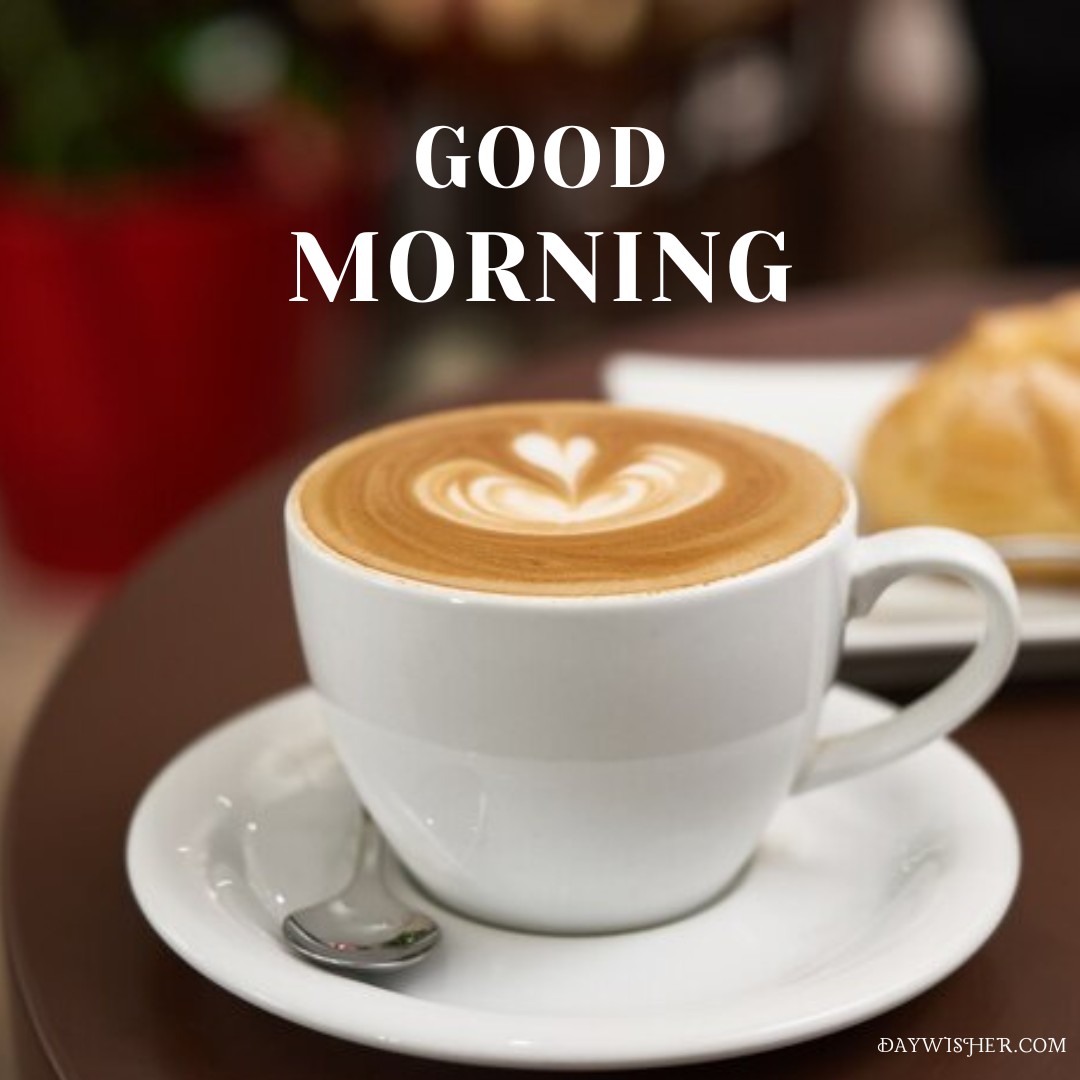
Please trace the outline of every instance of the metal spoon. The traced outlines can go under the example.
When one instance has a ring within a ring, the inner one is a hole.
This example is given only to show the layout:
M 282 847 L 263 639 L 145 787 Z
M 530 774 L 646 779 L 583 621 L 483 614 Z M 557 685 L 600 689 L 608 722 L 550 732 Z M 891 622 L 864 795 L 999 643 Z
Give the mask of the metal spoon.
M 289 914 L 283 921 L 282 933 L 290 948 L 304 959 L 340 974 L 373 974 L 393 972 L 417 963 L 437 944 L 440 934 L 437 924 L 425 914 L 411 910 L 388 891 L 384 879 L 386 844 L 378 828 L 366 813 L 362 813 L 359 849 L 354 877 L 340 893 L 324 901 Z

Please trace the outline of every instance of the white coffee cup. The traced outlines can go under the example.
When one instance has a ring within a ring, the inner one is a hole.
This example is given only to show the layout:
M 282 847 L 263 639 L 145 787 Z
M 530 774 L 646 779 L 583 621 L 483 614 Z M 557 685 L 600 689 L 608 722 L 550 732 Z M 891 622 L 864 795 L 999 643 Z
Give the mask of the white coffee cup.
M 915 527 L 857 539 L 854 493 L 842 518 L 826 535 L 786 558 L 733 578 L 649 594 L 559 597 L 484 593 L 400 579 L 353 562 L 325 546 L 304 524 L 295 487 L 285 506 L 289 563 L 303 649 L 337 749 L 361 798 L 406 866 L 435 898 L 473 917 L 522 929 L 567 933 L 615 931 L 661 922 L 689 912 L 723 892 L 747 862 L 783 798 L 886 764 L 957 728 L 994 693 L 1009 669 L 1019 642 L 1015 586 L 999 556 L 975 537 L 944 529 Z M 972 653 L 947 680 L 878 726 L 852 735 L 819 739 L 816 732 L 825 693 L 833 680 L 845 621 L 867 612 L 891 582 L 916 573 L 947 574 L 970 584 L 985 600 L 986 631 Z

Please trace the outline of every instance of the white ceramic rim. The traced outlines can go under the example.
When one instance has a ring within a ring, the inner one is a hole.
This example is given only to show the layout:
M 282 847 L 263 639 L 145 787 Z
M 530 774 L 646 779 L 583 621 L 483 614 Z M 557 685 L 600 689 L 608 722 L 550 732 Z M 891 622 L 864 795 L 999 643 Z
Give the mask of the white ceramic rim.
M 851 986 L 842 994 L 819 1000 L 802 1016 L 733 1033 L 725 1031 L 715 1009 L 684 1010 L 661 1017 L 511 1015 L 434 1003 L 350 981 L 349 992 L 336 999 L 331 989 L 339 979 L 290 957 L 283 946 L 258 951 L 237 940 L 235 918 L 203 896 L 193 903 L 184 894 L 191 884 L 158 840 L 191 774 L 199 775 L 218 752 L 218 740 L 312 692 L 306 687 L 266 701 L 201 737 L 169 763 L 148 788 L 137 806 L 128 834 L 126 860 L 129 881 L 140 909 L 158 934 L 189 965 L 231 993 L 271 1013 L 329 1035 L 391 1051 L 452 1062 L 549 1070 L 602 1069 L 687 1064 L 778 1048 L 846 1028 L 906 1002 L 954 972 L 988 939 L 1008 909 L 1019 877 L 1020 849 L 1015 822 L 1003 796 L 983 770 L 957 746 L 944 739 L 921 751 L 952 770 L 957 805 L 980 806 L 979 869 L 951 885 L 961 894 L 947 907 L 956 917 L 944 936 L 950 951 L 918 949 L 911 944 L 869 963 L 869 970 L 848 971 Z M 888 707 L 878 698 L 843 686 L 838 689 L 878 710 Z

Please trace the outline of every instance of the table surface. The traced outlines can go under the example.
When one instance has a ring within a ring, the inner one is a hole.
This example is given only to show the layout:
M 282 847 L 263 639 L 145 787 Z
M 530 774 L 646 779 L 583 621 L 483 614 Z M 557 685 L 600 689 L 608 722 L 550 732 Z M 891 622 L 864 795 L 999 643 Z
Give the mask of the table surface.
M 4 855 L 5 925 L 15 991 L 20 1061 L 26 1080 L 216 1080 L 450 1075 L 468 1068 L 407 1058 L 318 1036 L 233 999 L 173 956 L 144 923 L 130 895 L 123 866 L 124 835 L 135 803 L 150 779 L 184 744 L 234 711 L 304 680 L 290 608 L 278 510 L 288 483 L 304 460 L 340 433 L 330 433 L 263 473 L 190 525 L 119 589 L 68 661 L 42 707 L 16 771 L 6 824 Z M 1075 1075 L 1069 1057 L 1080 1050 L 1080 973 L 1080 875 L 1075 827 L 1080 801 L 1080 651 L 1076 681 L 1008 687 L 959 738 L 998 782 L 1016 812 L 1024 844 L 1024 874 L 1014 906 L 989 944 L 956 974 L 909 1004 L 854 1028 L 804 1045 L 723 1064 L 725 1077 L 890 1077 L 947 1074 L 984 1078 Z M 516 375 L 490 396 L 594 396 L 598 362 L 610 349 L 625 346 L 732 355 L 898 355 L 929 349 L 959 329 L 971 307 L 1017 297 L 1046 295 L 1062 279 L 1030 276 L 1008 279 L 943 281 L 814 293 L 780 306 L 737 310 L 628 331 Z M 1068 1038 L 1068 1054 L 1054 1056 L 879 1054 L 880 1037 L 984 1036 Z

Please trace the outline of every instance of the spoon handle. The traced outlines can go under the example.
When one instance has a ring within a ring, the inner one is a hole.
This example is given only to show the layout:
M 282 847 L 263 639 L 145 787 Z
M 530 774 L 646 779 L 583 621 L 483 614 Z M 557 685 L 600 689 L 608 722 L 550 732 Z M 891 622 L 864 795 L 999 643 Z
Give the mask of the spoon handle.
M 362 880 L 383 882 L 385 865 L 384 856 L 385 844 L 380 829 L 362 804 L 359 809 L 359 826 L 358 853 L 355 865 L 353 878 L 347 890 L 351 892 Z

